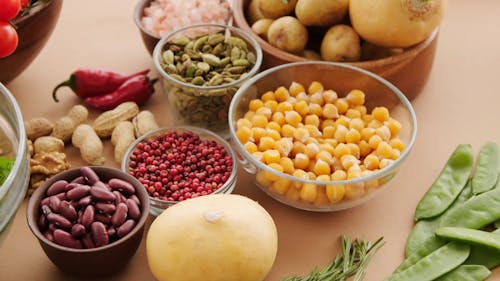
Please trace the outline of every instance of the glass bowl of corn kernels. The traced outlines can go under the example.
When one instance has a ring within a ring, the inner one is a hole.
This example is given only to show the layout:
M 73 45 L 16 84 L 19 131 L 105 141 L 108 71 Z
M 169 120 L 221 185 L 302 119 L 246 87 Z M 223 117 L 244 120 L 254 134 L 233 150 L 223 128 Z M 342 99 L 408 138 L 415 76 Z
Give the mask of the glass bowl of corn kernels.
M 389 181 L 394 177 L 414 145 L 417 129 L 416 116 L 411 104 L 402 92 L 389 82 L 373 73 L 349 65 L 329 62 L 309 61 L 281 65 L 262 72 L 243 84 L 230 103 L 229 124 L 232 142 L 239 159 L 247 173 L 255 174 L 255 184 L 271 197 L 292 207 L 312 211 L 335 211 L 354 207 L 366 202 L 382 191 Z

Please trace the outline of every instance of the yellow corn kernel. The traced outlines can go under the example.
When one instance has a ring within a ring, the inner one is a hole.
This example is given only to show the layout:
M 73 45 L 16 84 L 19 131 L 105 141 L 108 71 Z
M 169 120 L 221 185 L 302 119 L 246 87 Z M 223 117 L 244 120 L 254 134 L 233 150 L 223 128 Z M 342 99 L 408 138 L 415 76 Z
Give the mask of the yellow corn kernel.
M 266 136 L 270 137 L 276 141 L 280 139 L 281 139 L 281 135 L 280 132 L 277 131 L 272 129 L 266 129 Z
M 367 141 L 374 135 L 375 135 L 375 129 L 373 128 L 366 127 L 362 129 L 361 129 L 360 133 L 361 135 L 361 139 Z
M 320 120 L 318 116 L 316 115 L 306 115 L 304 119 L 304 124 L 307 125 L 312 125 L 316 127 L 319 127 L 320 123 Z
M 276 101 L 281 102 L 285 101 L 289 98 L 290 94 L 287 88 L 286 88 L 282 86 L 280 87 L 279 87 L 275 90 L 274 94 Z
M 287 124 L 283 124 L 285 125 L 282 125 L 281 132 L 282 136 L 285 137 L 293 138 L 296 128 L 291 125 Z
M 364 115 L 363 114 L 362 118 L 365 123 L 365 124 L 369 124 L 370 121 L 371 123 L 371 121 L 376 119 L 372 116 L 374 115 L 368 114 Z
M 365 95 L 363 91 L 357 89 L 353 89 L 355 90 L 352 90 L 347 94 L 346 99 L 349 103 L 352 106 L 363 105 L 365 102 Z
M 309 164 L 307 168 L 304 170 L 308 171 L 309 176 L 310 174 L 310 179 L 313 180 L 316 178 L 316 174 L 313 172 L 315 164 L 315 161 L 312 161 L 312 159 L 310 159 Z
M 339 114 L 345 114 L 349 108 L 349 105 L 346 99 L 344 98 L 340 98 L 336 100 L 334 104 L 337 108 Z
M 285 119 L 287 123 L 295 127 L 298 127 L 298 124 L 302 121 L 302 117 L 298 112 L 294 111 L 286 111 L 285 114 Z
M 268 120 L 266 116 L 261 114 L 256 114 L 252 117 L 251 122 L 253 126 L 254 127 L 265 128 L 268 122 Z
M 326 188 L 326 193 L 328 200 L 332 203 L 336 203 L 342 200 L 345 194 L 345 185 L 341 184 L 336 184 L 334 185 L 327 185 Z
M 250 120 L 243 118 L 241 118 L 237 120 L 236 125 L 237 130 L 242 128 L 243 127 L 252 127 L 252 122 L 251 124 Z
M 368 154 L 364 159 L 363 161 L 363 165 L 364 165 L 366 169 L 371 170 L 375 170 L 379 168 L 380 163 L 379 159 L 376 155 L 372 154 Z
M 323 110 L 321 105 L 314 103 L 310 103 L 309 106 L 309 114 L 313 114 L 319 116 L 317 117 L 322 117 L 323 115 Z
M 282 172 L 283 172 L 283 167 L 278 163 L 271 163 L 267 165 L 269 167 L 277 171 Z M 280 177 L 276 175 L 277 178 L 274 180 L 276 180 Z
M 378 181 L 375 177 L 374 179 L 366 180 L 365 183 L 365 192 L 369 192 L 369 191 L 379 188 Z M 374 172 L 370 170 L 366 170 L 362 171 L 362 177 L 368 176 Z
M 345 135 L 345 141 L 348 143 L 357 143 L 361 140 L 361 136 L 358 130 L 351 128 L 353 129 L 349 129 Z
M 360 118 L 352 118 L 349 123 L 349 128 L 351 129 L 355 129 L 360 132 L 365 128 L 365 124 L 363 120 Z
M 317 175 L 330 175 L 331 171 L 330 165 L 326 162 L 320 159 L 318 159 L 315 163 L 313 170 L 313 172 Z
M 387 120 L 387 126 L 390 130 L 392 136 L 396 136 L 400 133 L 402 126 L 400 122 L 392 118 L 389 118 L 388 122 Z
M 298 201 L 300 198 L 300 192 L 298 188 L 289 188 L 286 193 L 285 196 L 288 200 L 293 201 Z M 294 184 L 293 182 L 292 185 Z
M 387 126 L 383 125 L 375 129 L 375 134 L 380 136 L 384 141 L 389 141 L 391 137 L 391 133 L 389 128 Z
M 324 89 L 323 85 L 319 82 L 318 81 L 314 81 L 309 85 L 308 90 L 308 94 L 311 95 L 318 92 L 322 92 Z
M 309 183 L 303 183 L 300 192 L 300 197 L 303 201 L 308 202 L 314 202 L 317 196 L 317 187 L 315 184 Z
M 392 150 L 391 157 L 390 155 L 389 159 L 396 160 L 401 154 L 401 152 L 397 149 L 393 148 Z
M 274 92 L 273 91 L 269 91 L 265 93 L 261 96 L 261 100 L 265 103 L 267 101 L 272 100 L 276 100 L 274 94 Z
M 372 150 L 372 149 L 366 140 L 361 140 L 358 144 L 360 155 L 360 157 L 364 157 L 368 155 Z
M 262 115 L 266 117 L 268 121 L 269 119 L 270 121 L 272 114 L 272 113 L 271 109 L 270 109 L 266 107 L 262 107 L 256 110 L 256 115 Z
M 309 179 L 309 176 L 307 172 L 301 169 L 295 169 L 295 170 L 292 175 L 295 177 L 302 179 Z M 297 188 L 299 188 L 303 185 L 301 183 L 297 181 L 294 186 Z
M 317 139 L 321 138 L 322 137 L 322 133 L 318 128 L 317 126 L 309 124 L 305 125 L 304 124 L 304 128 L 309 132 L 310 137 Z
M 309 110 L 308 102 L 307 102 L 303 100 L 298 100 L 294 105 L 294 110 L 300 114 L 300 115 L 304 116 L 308 114 Z
M 332 173 L 331 178 L 332 180 L 337 181 L 342 180 L 346 180 L 347 178 L 347 174 L 344 170 L 338 169 L 340 170 L 336 170 Z
M 315 157 L 320 151 L 319 145 L 315 143 L 308 143 L 305 147 L 304 152 L 310 159 L 314 159 Z
M 391 159 L 383 159 L 381 160 L 380 161 L 379 168 L 382 169 L 390 165 L 395 161 Z
M 256 144 L 252 142 L 246 142 L 244 145 L 244 147 L 248 152 L 252 154 L 253 153 L 259 150 L 258 149 L 258 148 Z
M 391 158 L 393 148 L 387 143 L 388 142 L 383 141 L 381 142 L 380 142 L 375 151 L 378 156 L 384 158 Z
M 348 154 L 347 154 L 345 155 L 344 155 L 340 158 L 341 162 L 342 165 L 345 170 L 347 170 L 353 166 L 355 165 L 359 165 L 359 161 L 360 162 L 357 158 L 352 155 Z
M 249 110 L 253 111 L 257 111 L 260 108 L 264 106 L 264 104 L 262 100 L 258 99 L 251 99 L 249 103 Z
M 329 143 L 321 143 L 320 145 L 319 143 L 320 151 L 321 149 L 320 153 L 322 152 L 326 152 L 331 156 L 329 157 L 333 157 L 334 151 L 334 146 L 333 146 Z
M 332 119 L 337 118 L 339 117 L 339 113 L 337 108 L 334 104 L 328 103 L 323 106 L 322 111 L 323 117 Z
M 362 117 L 366 115 L 367 114 L 367 110 L 366 106 L 362 105 L 358 105 L 353 107 L 352 108 L 354 109 L 360 112 L 360 113 Z
M 309 102 L 309 96 L 308 94 L 304 92 L 302 92 L 298 93 L 295 97 L 297 102 L 298 101 L 304 101 Z
M 280 125 L 281 126 L 283 126 L 286 122 L 284 113 L 280 112 L 274 112 L 271 119 L 272 119 L 272 122 L 274 122 Z
M 279 162 L 279 163 L 283 168 L 283 172 L 291 175 L 292 174 L 293 174 L 295 170 L 293 160 L 288 157 L 282 157 Z
M 279 178 L 278 180 L 273 183 L 274 190 L 279 194 L 282 195 L 284 195 L 288 190 L 290 188 L 291 182 L 289 179 L 283 178 Z
M 273 181 L 271 179 L 268 175 L 270 175 L 271 174 L 267 171 L 263 170 L 259 171 L 258 171 L 256 175 L 256 181 L 261 185 L 265 187 L 269 187 L 272 186 Z
M 377 135 L 372 135 L 368 141 L 368 143 L 372 149 L 377 149 L 377 148 L 382 141 L 383 141 L 381 137 Z
M 346 186 L 345 193 L 345 198 L 350 200 L 357 199 L 361 197 L 365 194 L 365 190 L 364 185 L 363 183 L 352 183 L 354 184 L 349 184 Z
M 278 132 L 281 132 L 281 125 L 279 124 L 275 121 L 271 121 L 266 125 L 266 129 L 274 130 Z
M 349 149 L 351 155 L 358 159 L 360 158 L 360 149 L 358 145 L 353 143 L 347 143 L 346 145 Z
M 326 104 L 329 104 L 327 103 L 333 104 L 338 98 L 338 97 L 337 93 L 333 90 L 326 90 L 322 92 L 323 98 L 323 99 Z
M 340 116 L 335 122 L 336 125 L 342 125 L 346 127 L 346 128 L 349 127 L 351 119 L 345 116 Z
M 280 157 L 281 159 L 279 151 L 275 149 L 271 149 L 263 152 L 263 159 L 266 164 L 277 163 L 279 163 Z
M 263 152 L 259 151 L 256 151 L 252 153 L 252 156 L 257 160 L 261 162 L 263 162 Z
M 280 153 L 281 156 L 288 156 L 291 151 L 292 151 L 293 147 L 293 142 L 292 138 L 282 138 L 276 141 L 276 148 Z
M 348 130 L 345 126 L 340 124 L 341 125 L 337 125 L 334 136 L 336 140 L 340 143 L 346 142 L 346 137 Z
M 331 179 L 330 174 L 321 174 L 323 175 L 318 175 L 316 178 L 317 181 L 322 181 L 327 182 L 331 181 Z M 319 189 L 322 186 L 318 186 Z
M 254 141 L 257 143 L 259 142 L 262 137 L 266 136 L 266 130 L 263 128 L 257 127 L 253 127 L 252 129 L 252 133 Z
M 389 142 L 389 143 L 391 146 L 392 147 L 399 150 L 401 153 L 404 150 L 405 146 L 404 142 L 399 138 L 392 138 Z
M 244 116 L 243 118 L 248 120 L 251 121 L 251 120 L 255 114 L 255 111 L 247 111 Z
M 305 169 L 308 167 L 309 163 L 309 158 L 306 154 L 302 153 L 298 153 L 295 155 L 294 162 L 294 167 L 300 169 Z
M 321 160 L 325 162 L 330 165 L 332 165 L 334 161 L 334 159 L 332 155 L 333 154 L 328 151 L 324 150 L 322 150 L 318 153 L 316 154 L 315 159 L 316 161 Z M 320 148 L 321 149 L 321 145 Z
M 306 146 L 303 142 L 295 141 L 294 143 L 293 141 L 292 154 L 295 155 L 296 155 L 300 153 L 304 153 L 305 149 L 305 145 Z
M 329 201 L 328 197 L 327 199 L 326 191 L 324 186 L 317 186 L 317 194 L 316 198 L 313 203 L 315 205 L 319 207 L 328 205 Z
M 264 136 L 260 138 L 258 145 L 259 150 L 265 152 L 263 151 L 274 149 L 278 148 L 277 147 L 276 141 L 272 138 L 268 136 Z
M 323 129 L 322 134 L 324 138 L 334 138 L 335 134 L 335 127 L 333 126 L 328 126 L 324 128 Z
M 381 122 L 387 121 L 389 118 L 389 111 L 386 107 L 380 106 L 382 107 L 375 107 L 372 111 L 371 113 L 375 119 Z
M 324 102 L 322 93 L 321 92 L 317 92 L 313 94 L 310 94 L 310 97 L 309 102 L 311 103 L 320 104 L 318 105 L 323 106 Z
M 304 143 L 310 136 L 310 135 L 309 131 L 305 128 L 296 128 L 293 135 L 293 138 L 298 141 Z
M 286 116 L 286 112 L 291 111 L 293 110 L 293 106 L 290 102 L 286 101 L 284 101 L 279 103 L 276 109 L 276 111 L 283 112 L 285 113 L 285 117 Z
M 345 116 L 352 119 L 353 118 L 361 118 L 361 113 L 358 111 L 354 109 L 350 108 L 346 111 Z
M 352 179 L 361 177 L 361 169 L 359 165 L 357 164 L 350 166 L 348 170 L 347 168 L 347 179 Z
M 383 125 L 382 122 L 381 122 L 376 119 L 374 119 L 369 122 L 368 122 L 366 127 L 373 128 L 375 129 L 378 128 Z
M 343 143 L 339 143 L 335 148 L 334 155 L 337 159 L 341 159 L 342 156 L 348 154 L 350 154 L 350 150 L 347 145 Z
M 239 140 L 241 143 L 245 143 L 251 140 L 253 140 L 253 133 L 251 128 L 249 127 L 241 127 L 236 131 L 236 135 Z
M 329 137 L 328 139 L 324 139 L 324 143 L 328 144 L 335 148 L 338 144 L 338 141 L 336 139 L 332 138 L 330 139 Z
M 276 112 L 277 106 L 278 106 L 278 102 L 275 100 L 269 100 L 265 102 L 264 103 L 264 107 L 265 107 L 271 110 L 273 113 Z
M 289 88 L 289 92 L 291 96 L 296 97 L 298 93 L 305 92 L 305 89 L 303 85 L 297 82 L 292 82 Z

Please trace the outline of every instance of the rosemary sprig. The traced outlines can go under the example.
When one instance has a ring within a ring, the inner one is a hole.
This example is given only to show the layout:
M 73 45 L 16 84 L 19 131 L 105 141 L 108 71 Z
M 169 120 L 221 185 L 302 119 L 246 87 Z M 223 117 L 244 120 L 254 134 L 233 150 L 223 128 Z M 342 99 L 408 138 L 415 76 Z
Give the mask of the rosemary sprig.
M 355 239 L 354 241 L 343 235 L 341 237 L 342 253 L 336 257 L 333 261 L 322 269 L 315 268 L 306 276 L 292 276 L 281 279 L 281 281 L 343 281 L 352 276 L 354 276 L 353 281 L 362 281 L 365 275 L 365 270 L 370 260 L 378 250 L 384 244 L 382 236 L 373 243 L 367 241 Z

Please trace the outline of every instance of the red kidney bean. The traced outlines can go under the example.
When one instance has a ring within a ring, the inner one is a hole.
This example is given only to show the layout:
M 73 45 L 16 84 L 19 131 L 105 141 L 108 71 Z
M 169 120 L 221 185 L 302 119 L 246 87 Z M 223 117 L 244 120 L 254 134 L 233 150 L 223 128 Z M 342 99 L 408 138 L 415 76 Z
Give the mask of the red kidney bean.
M 98 213 L 97 215 L 96 213 L 94 217 L 95 221 L 99 221 L 105 224 L 106 225 L 110 225 L 111 223 L 111 215 L 107 214 L 100 214 Z
M 119 203 L 116 208 L 116 210 L 114 214 L 112 215 L 111 219 L 111 223 L 116 227 L 118 227 L 122 225 L 125 221 L 127 217 L 128 209 L 127 205 L 124 203 Z
M 114 201 L 115 199 L 115 195 L 111 192 L 102 188 L 93 186 L 90 190 L 91 195 L 97 200 L 102 201 Z
M 103 223 L 99 222 L 93 222 L 91 226 L 91 228 L 92 238 L 94 242 L 96 247 L 98 247 L 106 245 L 109 243 L 109 237 L 106 228 Z
M 117 234 L 120 238 L 126 235 L 134 228 L 136 223 L 134 220 L 130 219 L 126 221 L 117 229 Z
M 68 232 L 58 229 L 56 229 L 53 234 L 54 238 L 54 242 L 62 246 L 68 247 L 70 248 L 81 249 L 83 248 L 82 243 L 78 240 L 72 237 Z
M 136 220 L 137 220 L 140 218 L 141 212 L 138 205 L 137 205 L 135 201 L 131 199 L 127 199 L 126 202 L 125 202 L 128 208 L 128 216 L 133 219 Z
M 134 194 L 132 195 L 131 195 L 127 198 L 130 199 L 131 199 L 135 201 L 138 206 L 142 205 L 141 204 L 141 203 L 138 197 Z
M 88 167 L 89 166 L 85 166 L 80 168 L 80 171 L 83 176 L 90 185 L 93 185 L 100 180 L 99 177 L 92 168 Z
M 71 229 L 71 234 L 73 237 L 78 239 L 86 233 L 86 231 L 85 227 L 81 224 L 74 224 Z
M 110 226 L 109 228 L 108 226 L 107 232 L 109 237 L 112 237 L 116 235 L 116 228 L 112 226 Z
M 105 190 L 111 191 L 109 187 L 104 183 L 100 181 L 97 182 L 92 185 L 93 187 L 97 187 L 101 188 Z
M 38 225 L 41 230 L 43 230 L 47 227 L 48 223 L 47 219 L 45 214 L 41 214 L 38 220 Z
M 80 176 L 76 178 L 69 183 L 71 184 L 85 184 L 86 182 L 85 178 L 82 176 Z M 67 192 L 67 189 L 66 190 Z
M 41 206 L 45 206 L 49 204 L 50 198 L 51 197 L 45 197 L 45 198 L 41 200 L 40 204 Z
M 55 241 L 54 240 L 53 232 L 47 229 L 47 230 L 44 231 L 43 234 L 45 237 L 46 238 L 51 241 Z
M 86 196 L 90 193 L 91 187 L 87 185 L 78 185 L 78 186 L 66 192 L 66 197 L 71 200 L 77 200 L 85 196 Z
M 109 186 L 114 190 L 117 190 L 127 194 L 131 194 L 135 193 L 135 189 L 133 185 L 130 183 L 121 179 L 113 178 L 108 181 Z
M 52 211 L 48 205 L 43 205 L 41 206 L 42 212 L 43 214 L 47 215 L 51 213 L 52 213 Z
M 70 202 L 69 200 L 69 203 L 75 210 L 80 207 L 79 203 L 80 202 L 76 201 L 71 200 Z
M 68 184 L 65 187 L 65 191 L 68 192 L 68 191 L 73 189 L 78 186 L 82 185 L 86 185 L 84 183 L 86 182 L 80 183 L 72 182 Z
M 81 220 L 81 224 L 85 226 L 86 229 L 90 229 L 91 224 L 94 222 L 95 214 L 95 209 L 93 205 L 88 205 L 82 215 Z
M 61 201 L 58 197 L 54 196 L 50 196 L 52 197 L 49 197 L 49 202 L 48 206 L 55 212 L 59 212 L 60 208 Z
M 88 234 L 83 235 L 81 239 L 83 246 L 87 249 L 91 249 L 96 247 L 96 246 L 93 240 L 92 241 L 91 233 L 86 233 Z
M 51 213 L 47 215 L 47 220 L 52 223 L 56 226 L 66 229 L 70 229 L 72 227 L 72 223 L 67 219 L 61 215 L 55 213 Z
M 82 198 L 78 201 L 79 207 L 84 208 L 92 202 L 92 197 L 93 196 L 89 195 L 87 196 L 86 196 Z
M 53 232 L 57 229 L 58 229 L 55 224 L 51 223 L 48 225 L 48 231 Z
M 65 191 L 65 188 L 68 183 L 66 180 L 60 180 L 55 182 L 47 189 L 46 194 L 48 196 L 52 196 L 61 193 Z
M 118 191 L 113 191 L 113 193 L 115 196 L 115 205 L 119 205 L 118 204 L 123 202 L 124 203 L 126 199 L 126 198 L 123 194 Z
M 95 205 L 96 210 L 100 211 L 101 213 L 110 214 L 114 213 L 116 209 L 116 206 L 112 203 L 107 203 L 97 202 Z
M 76 210 L 69 202 L 65 201 L 61 201 L 59 207 L 59 213 L 69 220 L 71 221 L 75 221 L 78 217 Z

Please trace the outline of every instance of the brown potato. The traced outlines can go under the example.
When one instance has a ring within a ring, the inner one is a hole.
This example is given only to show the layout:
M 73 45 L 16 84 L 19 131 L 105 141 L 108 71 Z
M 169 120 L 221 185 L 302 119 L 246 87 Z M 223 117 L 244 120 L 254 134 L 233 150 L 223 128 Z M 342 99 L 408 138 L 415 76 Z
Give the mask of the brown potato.
M 361 44 L 361 60 L 369 60 L 380 59 L 382 58 L 391 56 L 402 53 L 405 50 L 402 48 L 389 48 L 375 45 L 368 42 L 365 42 Z
M 268 32 L 268 40 L 270 44 L 279 48 L 285 51 L 293 53 L 298 53 L 304 50 L 308 40 L 308 32 L 305 26 L 300 23 L 295 17 L 290 16 L 287 16 L 276 19 L 269 27 Z
M 257 2 L 258 8 L 262 14 L 265 18 L 276 19 L 290 14 L 294 11 L 297 0 L 290 0 L 286 1 L 280 0 L 252 0 L 252 2 Z
M 295 13 L 297 17 L 304 25 L 309 26 L 331 26 L 340 23 L 347 13 L 348 12 L 349 0 L 298 0 L 298 1 L 295 7 Z
M 263 38 L 263 39 L 267 40 L 267 34 L 269 27 L 274 21 L 273 19 L 261 19 L 257 21 L 251 26 L 252 31 Z
M 248 6 L 246 13 L 247 19 L 249 23 L 249 25 L 251 25 L 257 21 L 261 19 L 266 18 L 264 16 L 259 9 L 258 4 L 259 1 L 257 0 L 251 0 L 250 4 Z
M 328 30 L 323 39 L 321 45 L 321 56 L 323 60 L 340 62 L 357 61 L 360 59 L 361 53 L 360 39 L 356 32 L 355 32 L 353 28 L 347 25 L 340 24 L 332 27 Z

